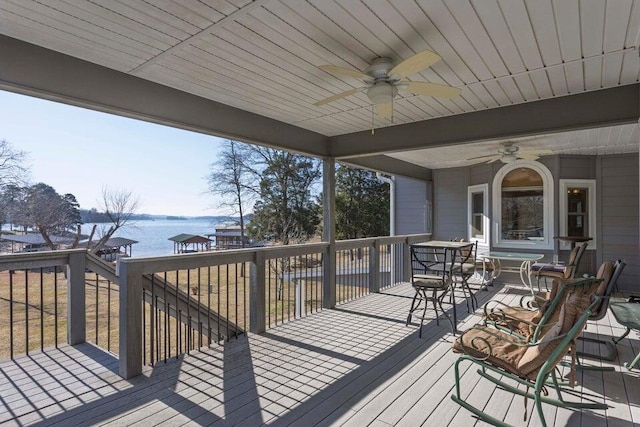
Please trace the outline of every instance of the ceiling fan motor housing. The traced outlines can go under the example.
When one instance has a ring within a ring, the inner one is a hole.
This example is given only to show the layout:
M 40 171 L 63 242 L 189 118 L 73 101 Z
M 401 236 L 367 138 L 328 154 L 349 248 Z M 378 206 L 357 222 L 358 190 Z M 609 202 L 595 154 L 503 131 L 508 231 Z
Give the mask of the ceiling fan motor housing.
M 389 80 L 388 72 L 393 68 L 393 62 L 391 58 L 381 57 L 374 60 L 371 65 L 364 70 L 364 73 L 370 76 L 375 80 L 380 79 Z

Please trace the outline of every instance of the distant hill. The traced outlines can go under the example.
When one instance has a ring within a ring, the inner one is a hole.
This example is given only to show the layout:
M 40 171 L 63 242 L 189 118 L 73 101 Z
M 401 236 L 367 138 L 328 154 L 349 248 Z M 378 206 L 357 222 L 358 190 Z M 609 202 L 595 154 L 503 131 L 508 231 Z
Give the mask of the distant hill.
M 182 221 L 189 220 L 198 220 L 214 222 L 222 222 L 237 221 L 239 217 L 223 216 L 179 216 L 156 214 L 143 214 L 134 214 L 130 217 L 132 221 L 150 220 L 178 220 Z M 80 209 L 81 219 L 83 223 L 106 223 L 110 222 L 109 219 L 105 213 L 99 212 L 95 209 L 88 210 L 84 209 Z

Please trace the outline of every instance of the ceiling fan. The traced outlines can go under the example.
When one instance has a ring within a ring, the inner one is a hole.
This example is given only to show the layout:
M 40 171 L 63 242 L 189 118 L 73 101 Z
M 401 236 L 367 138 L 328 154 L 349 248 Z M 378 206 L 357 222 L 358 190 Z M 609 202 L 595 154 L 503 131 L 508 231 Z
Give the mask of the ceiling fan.
M 510 163 L 518 159 L 536 160 L 543 155 L 553 154 L 553 151 L 547 149 L 541 150 L 532 150 L 520 151 L 520 148 L 512 141 L 501 142 L 502 147 L 497 150 L 497 154 L 487 155 L 469 158 L 465 160 L 471 161 L 474 160 L 487 160 L 486 164 L 489 164 L 499 160 L 505 163 Z
M 392 121 L 393 115 L 393 100 L 400 90 L 405 90 L 409 93 L 450 99 L 460 95 L 461 89 L 449 86 L 427 82 L 408 81 L 403 79 L 433 65 L 442 58 L 436 53 L 426 50 L 414 55 L 394 66 L 392 59 L 384 57 L 376 59 L 363 71 L 331 65 L 322 65 L 318 67 L 331 73 L 349 76 L 361 80 L 365 85 L 360 87 L 340 93 L 314 103 L 315 106 L 320 106 L 360 92 L 365 93 L 372 103 L 378 116 Z

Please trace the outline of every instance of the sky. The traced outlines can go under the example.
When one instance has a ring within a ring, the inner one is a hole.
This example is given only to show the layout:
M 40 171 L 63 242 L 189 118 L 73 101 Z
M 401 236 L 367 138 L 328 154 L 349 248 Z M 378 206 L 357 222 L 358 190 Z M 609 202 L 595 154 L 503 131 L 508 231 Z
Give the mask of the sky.
M 0 91 L 0 140 L 7 140 L 13 148 L 27 152 L 31 183 L 42 182 L 51 186 L 60 194 L 70 193 L 76 196 L 81 208 L 88 209 L 99 206 L 98 201 L 103 188 L 129 190 L 140 199 L 137 213 L 191 216 L 232 214 L 218 208 L 216 199 L 207 190 L 206 176 L 216 157 L 221 139 L 214 137 L 31 97 Z

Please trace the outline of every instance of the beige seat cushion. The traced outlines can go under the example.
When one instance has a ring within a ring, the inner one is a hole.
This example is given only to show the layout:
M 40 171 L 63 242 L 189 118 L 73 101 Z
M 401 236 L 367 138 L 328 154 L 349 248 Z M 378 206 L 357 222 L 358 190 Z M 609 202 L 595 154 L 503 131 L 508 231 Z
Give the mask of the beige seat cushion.
M 457 338 L 454 342 L 453 347 L 453 351 L 457 353 L 464 353 L 472 356 L 476 358 L 485 359 L 488 363 L 502 368 L 516 375 L 520 375 L 517 370 L 517 366 L 520 360 L 526 351 L 526 347 L 522 347 L 512 343 L 515 342 L 526 346 L 526 341 L 520 340 L 504 332 L 484 326 L 477 325 Z
M 442 276 L 434 275 L 420 274 L 418 275 L 413 275 L 411 283 L 416 288 L 427 288 L 431 289 L 436 288 L 447 288 L 450 284 L 450 279 L 448 278 L 444 279 L 444 282 Z

